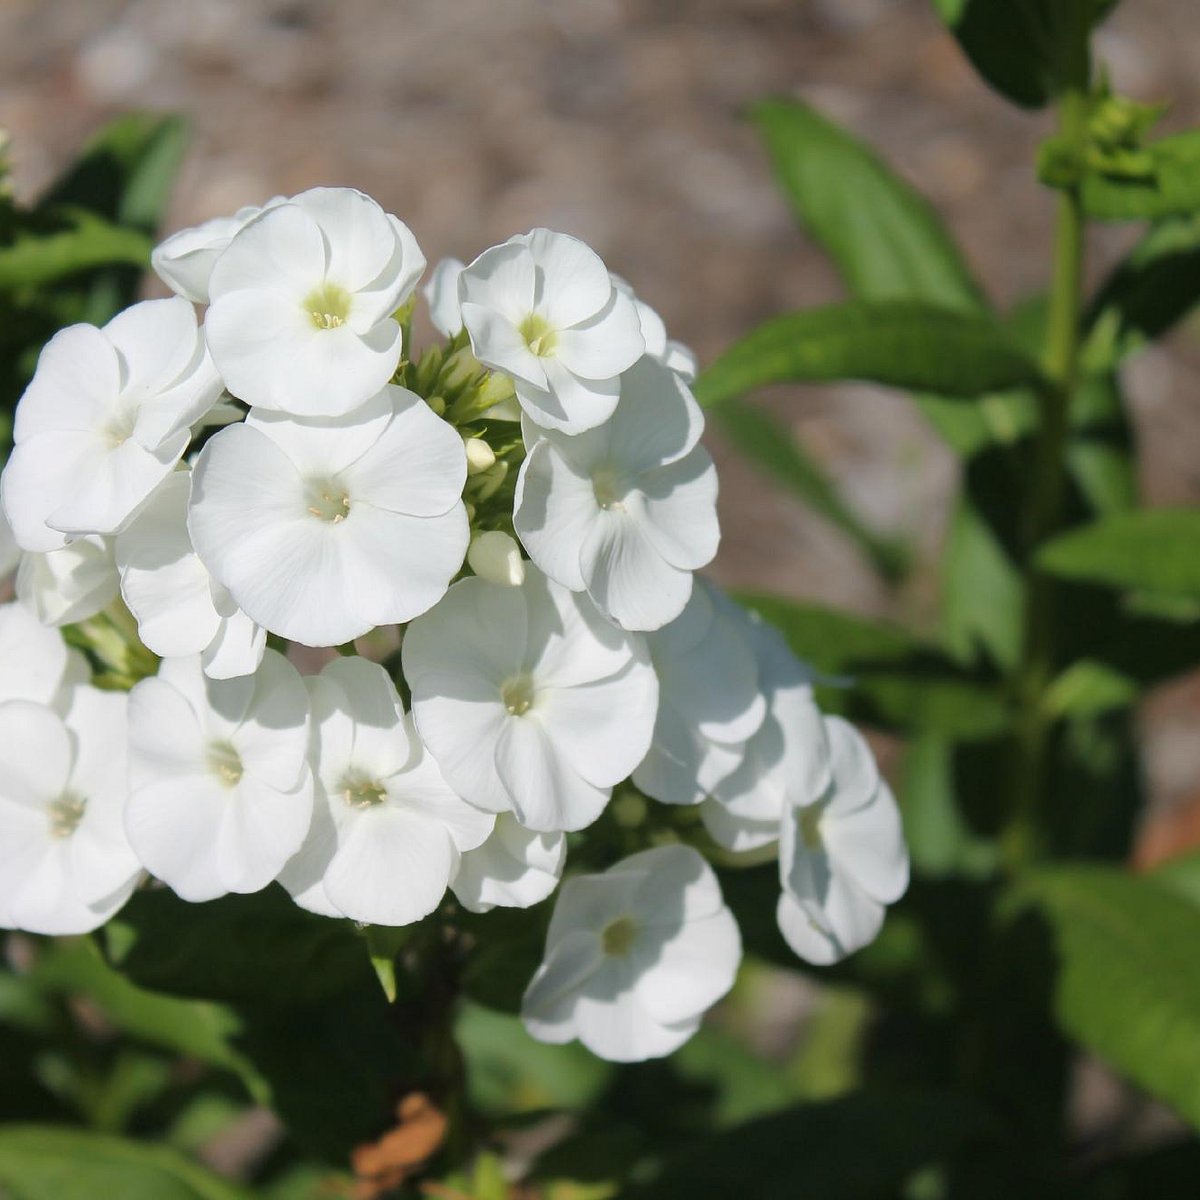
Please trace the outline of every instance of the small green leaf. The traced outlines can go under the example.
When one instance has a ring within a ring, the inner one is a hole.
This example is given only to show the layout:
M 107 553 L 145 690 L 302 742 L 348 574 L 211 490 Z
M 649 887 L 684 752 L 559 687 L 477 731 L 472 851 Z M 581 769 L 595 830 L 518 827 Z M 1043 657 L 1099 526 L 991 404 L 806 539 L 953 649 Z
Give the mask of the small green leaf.
M 1196 1126 L 1200 1126 L 1200 961 L 1195 950 L 1200 941 L 1200 907 L 1152 878 L 1135 876 L 1119 869 L 1094 866 L 1065 866 L 1041 870 L 1017 886 L 1015 903 L 1035 905 L 1052 928 L 1059 963 L 1054 1006 L 1062 1029 Z
M 714 406 L 761 386 L 777 383 L 863 380 L 901 389 L 932 392 L 955 397 L 972 397 L 1023 386 L 1041 386 L 1042 378 L 1037 365 L 993 321 L 914 301 L 856 302 L 799 312 L 772 319 L 734 345 L 701 375 L 695 390 L 702 405 Z
M 110 265 L 129 265 L 144 269 L 149 263 L 151 244 L 149 238 L 140 232 L 113 224 L 82 209 L 61 208 L 55 211 L 54 220 L 41 223 L 46 232 L 24 232 L 10 244 L 0 246 L 0 288 L 35 287 L 45 285 L 82 271 Z
M 771 156 L 776 175 L 799 221 L 831 256 L 852 293 L 863 299 L 916 299 L 967 312 L 982 312 L 986 308 L 961 254 L 930 204 L 878 157 L 872 149 L 810 107 L 794 99 L 774 99 L 757 104 L 751 113 Z
M 1054 539 L 1042 548 L 1037 557 L 1040 567 L 1061 577 L 1185 598 L 1200 597 L 1200 509 L 1174 509 L 1140 510 L 1117 514 Z
M 1188 131 L 1152 142 L 1142 148 L 1143 170 L 1135 174 L 1114 174 L 1091 170 L 1083 177 L 1082 200 L 1085 212 L 1092 219 L 1126 221 L 1151 220 L 1200 212 L 1200 131 Z
M 726 439 L 744 455 L 851 539 L 885 577 L 895 578 L 902 574 L 907 555 L 903 545 L 880 536 L 867 527 L 845 503 L 820 465 L 810 458 L 790 430 L 764 410 L 734 398 L 725 401 L 717 410 L 717 422 Z
M 1092 660 L 1079 660 L 1064 670 L 1050 685 L 1044 699 L 1045 711 L 1053 717 L 1074 716 L 1094 716 L 1112 709 L 1126 707 L 1135 702 L 1139 695 L 1140 690 L 1136 682 L 1107 664 Z
M 95 1200 L 99 1197 L 111 1197 L 115 1200 L 249 1200 L 250 1194 L 237 1185 L 213 1174 L 166 1146 L 142 1143 L 71 1128 L 13 1125 L 0 1130 L 0 1191 L 12 1200 Z

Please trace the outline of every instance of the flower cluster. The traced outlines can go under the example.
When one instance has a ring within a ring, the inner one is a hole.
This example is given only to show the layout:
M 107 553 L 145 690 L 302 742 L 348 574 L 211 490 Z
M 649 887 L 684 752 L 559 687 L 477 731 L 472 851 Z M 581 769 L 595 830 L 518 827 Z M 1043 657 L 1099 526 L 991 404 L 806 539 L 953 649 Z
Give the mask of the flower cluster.
M 175 234 L 156 249 L 152 264 L 176 296 L 136 304 L 102 327 L 73 325 L 48 342 L 16 414 L 14 451 L 1 480 L 0 573 L 16 572 L 17 600 L 0 609 L 0 925 L 46 933 L 90 931 L 112 915 L 147 875 L 194 903 L 279 882 L 306 910 L 367 925 L 405 926 L 437 911 L 535 907 L 557 891 L 543 962 L 524 996 L 523 1019 L 536 1038 L 581 1041 L 603 1057 L 630 1061 L 672 1052 L 734 983 L 741 940 L 712 866 L 779 857 L 779 929 L 800 957 L 826 964 L 870 942 L 908 878 L 897 807 L 860 734 L 817 709 L 810 677 L 779 635 L 696 575 L 717 553 L 716 476 L 689 384 L 696 364 L 655 313 L 579 239 L 540 228 L 433 272 L 424 293 L 441 340 L 418 355 L 411 344 L 416 286 L 427 265 L 409 228 L 359 191 L 322 187 Z M 600 863 L 585 832 L 624 806 L 623 843 L 643 847 L 617 863 Z M 329 648 L 322 670 L 291 647 Z

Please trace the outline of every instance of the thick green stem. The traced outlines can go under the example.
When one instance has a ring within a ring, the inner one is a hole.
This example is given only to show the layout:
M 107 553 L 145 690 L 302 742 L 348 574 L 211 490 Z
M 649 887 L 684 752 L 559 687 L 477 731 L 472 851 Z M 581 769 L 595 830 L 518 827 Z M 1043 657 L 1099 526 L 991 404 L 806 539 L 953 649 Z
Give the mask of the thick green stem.
M 1071 403 L 1079 372 L 1085 224 L 1079 185 L 1064 188 L 1059 194 L 1053 282 L 1049 302 L 1044 368 L 1049 385 L 1041 396 L 1041 422 L 1025 532 L 1026 638 L 1015 682 L 1015 697 L 1019 710 L 1013 781 L 1013 811 L 1004 840 L 1004 859 L 1011 870 L 1019 866 L 1038 851 L 1037 818 L 1044 796 L 1050 721 L 1043 702 L 1054 671 L 1054 583 L 1038 571 L 1032 560 L 1037 547 L 1060 526 L 1066 482 L 1066 465 Z M 1085 83 L 1064 93 L 1060 109 L 1060 135 L 1082 153 L 1087 134 L 1088 96 Z

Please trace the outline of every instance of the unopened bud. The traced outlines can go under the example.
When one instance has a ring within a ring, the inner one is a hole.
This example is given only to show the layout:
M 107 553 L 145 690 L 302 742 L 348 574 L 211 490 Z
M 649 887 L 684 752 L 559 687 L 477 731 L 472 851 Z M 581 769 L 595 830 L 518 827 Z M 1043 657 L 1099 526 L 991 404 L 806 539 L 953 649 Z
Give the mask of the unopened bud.
M 487 442 L 479 438 L 470 437 L 465 440 L 468 476 L 472 476 L 480 474 L 490 469 L 496 461 L 495 453 Z
M 439 387 L 444 393 L 452 394 L 461 389 L 482 371 L 483 367 L 474 356 L 469 346 L 462 346 L 445 360 L 438 376 Z
M 525 575 L 524 563 L 517 542 L 509 535 L 500 531 L 488 531 L 476 535 L 469 547 L 467 558 L 469 564 L 476 575 L 490 582 L 506 586 L 517 587 L 523 583 Z

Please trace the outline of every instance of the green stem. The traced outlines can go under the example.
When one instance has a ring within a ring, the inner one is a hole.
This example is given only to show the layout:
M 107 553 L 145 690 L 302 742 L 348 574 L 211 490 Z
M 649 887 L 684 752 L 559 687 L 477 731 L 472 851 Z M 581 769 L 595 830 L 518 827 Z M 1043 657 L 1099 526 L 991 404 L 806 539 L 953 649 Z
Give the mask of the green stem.
M 1003 841 L 1004 859 L 1013 870 L 1038 852 L 1037 820 L 1044 796 L 1050 721 L 1043 702 L 1054 672 L 1055 592 L 1053 582 L 1037 570 L 1033 560 L 1037 547 L 1060 526 L 1066 483 L 1066 466 L 1071 404 L 1079 374 L 1085 222 L 1078 183 L 1059 192 L 1054 267 L 1043 365 L 1049 384 L 1041 396 L 1042 414 L 1025 534 L 1026 638 L 1015 681 L 1015 698 L 1019 712 L 1013 783 L 1013 813 Z M 1060 109 L 1060 134 L 1082 155 L 1087 135 L 1088 95 L 1085 82 L 1063 94 Z

